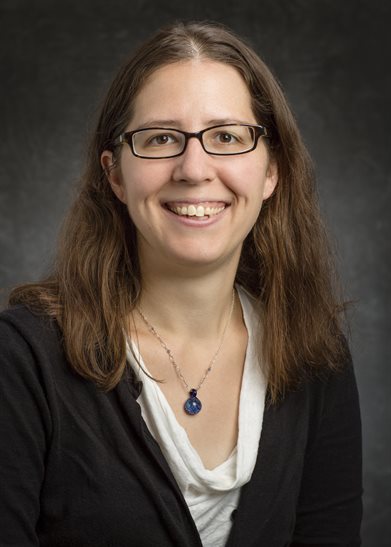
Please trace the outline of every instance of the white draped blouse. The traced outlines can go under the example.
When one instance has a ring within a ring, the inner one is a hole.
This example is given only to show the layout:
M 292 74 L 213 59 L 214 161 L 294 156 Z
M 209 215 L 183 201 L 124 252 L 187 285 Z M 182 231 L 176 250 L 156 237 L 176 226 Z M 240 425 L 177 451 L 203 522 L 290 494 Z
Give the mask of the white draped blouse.
M 185 430 L 178 422 L 158 383 L 147 376 L 141 369 L 138 362 L 148 373 L 148 369 L 135 343 L 128 342 L 127 357 L 143 384 L 143 388 L 138 400 L 144 420 L 150 432 L 158 443 L 181 490 L 200 535 L 203 547 L 224 547 L 232 525 L 231 516 L 238 504 L 241 487 L 250 480 L 256 461 L 262 426 L 265 399 L 266 383 L 259 361 L 255 352 L 254 335 L 259 324 L 252 305 L 251 298 L 241 287 L 237 286 L 238 293 L 243 313 L 244 322 L 248 332 L 248 340 L 240 395 L 237 445 L 227 460 L 212 470 L 205 468 L 197 452 L 192 445 Z M 129 345 L 132 343 L 133 355 Z

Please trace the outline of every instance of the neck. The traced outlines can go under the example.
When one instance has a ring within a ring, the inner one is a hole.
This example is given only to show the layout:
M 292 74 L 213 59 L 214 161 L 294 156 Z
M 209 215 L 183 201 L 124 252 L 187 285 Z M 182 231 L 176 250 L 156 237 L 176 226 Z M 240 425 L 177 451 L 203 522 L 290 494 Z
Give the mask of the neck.
M 142 274 L 142 291 L 139 305 L 152 324 L 159 330 L 170 332 L 184 339 L 190 338 L 203 339 L 218 336 L 224 327 L 231 305 L 233 288 L 237 265 L 231 265 L 203 275 L 189 275 L 183 276 L 175 275 L 171 272 L 159 271 L 159 275 L 152 274 L 146 268 Z

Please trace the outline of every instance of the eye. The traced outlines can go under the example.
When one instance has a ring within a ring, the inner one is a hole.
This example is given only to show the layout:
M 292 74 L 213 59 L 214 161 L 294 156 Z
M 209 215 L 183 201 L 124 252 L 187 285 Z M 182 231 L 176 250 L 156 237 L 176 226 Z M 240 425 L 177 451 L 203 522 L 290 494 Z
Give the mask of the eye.
M 233 125 L 229 127 L 217 127 L 212 129 L 206 133 L 206 139 L 209 146 L 214 147 L 226 147 L 233 148 L 246 144 L 250 136 L 248 130 L 244 127 L 237 125 Z
M 159 134 L 150 135 L 146 141 L 145 144 L 147 146 L 163 146 L 175 144 L 179 141 L 175 134 L 171 133 L 157 133 Z
M 237 142 L 238 140 L 236 136 L 231 133 L 227 132 L 220 132 L 215 135 L 217 142 L 218 142 L 222 144 L 233 144 Z

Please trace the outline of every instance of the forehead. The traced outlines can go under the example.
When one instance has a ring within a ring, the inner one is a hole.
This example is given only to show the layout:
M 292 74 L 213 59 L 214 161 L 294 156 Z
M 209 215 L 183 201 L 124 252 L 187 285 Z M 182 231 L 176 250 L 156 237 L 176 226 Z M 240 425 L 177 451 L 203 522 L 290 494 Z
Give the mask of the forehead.
M 166 65 L 153 72 L 148 78 L 137 95 L 133 107 L 133 113 L 132 126 L 162 120 L 169 120 L 176 121 L 178 125 L 186 125 L 190 131 L 189 124 L 207 123 L 211 120 L 231 120 L 255 122 L 251 106 L 251 97 L 244 79 L 234 67 L 214 61 L 195 59 Z

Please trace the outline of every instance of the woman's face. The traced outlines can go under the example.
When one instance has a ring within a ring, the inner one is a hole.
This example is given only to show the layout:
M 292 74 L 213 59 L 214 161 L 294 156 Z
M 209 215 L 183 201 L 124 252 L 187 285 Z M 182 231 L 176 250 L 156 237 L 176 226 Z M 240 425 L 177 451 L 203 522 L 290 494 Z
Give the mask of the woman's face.
M 220 266 L 228 260 L 237 265 L 243 241 L 255 223 L 264 200 L 271 195 L 277 182 L 277 168 L 270 158 L 262 137 L 254 151 L 238 156 L 213 156 L 205 152 L 197 139 L 191 138 L 183 155 L 164 159 L 143 159 L 134 156 L 128 145 L 122 145 L 116 168 L 110 171 L 109 178 L 113 191 L 126 206 L 138 232 L 139 253 L 141 266 L 187 266 L 192 268 Z M 175 128 L 189 132 L 196 132 L 211 126 L 227 123 L 258 123 L 252 111 L 250 96 L 244 80 L 235 69 L 227 65 L 208 60 L 192 60 L 165 66 L 153 72 L 135 99 L 134 114 L 125 131 L 129 131 L 150 126 Z M 107 151 L 102 154 L 102 165 L 107 169 L 113 161 L 112 154 Z M 183 214 L 184 210 L 195 213 L 191 206 L 204 208 L 204 217 Z

